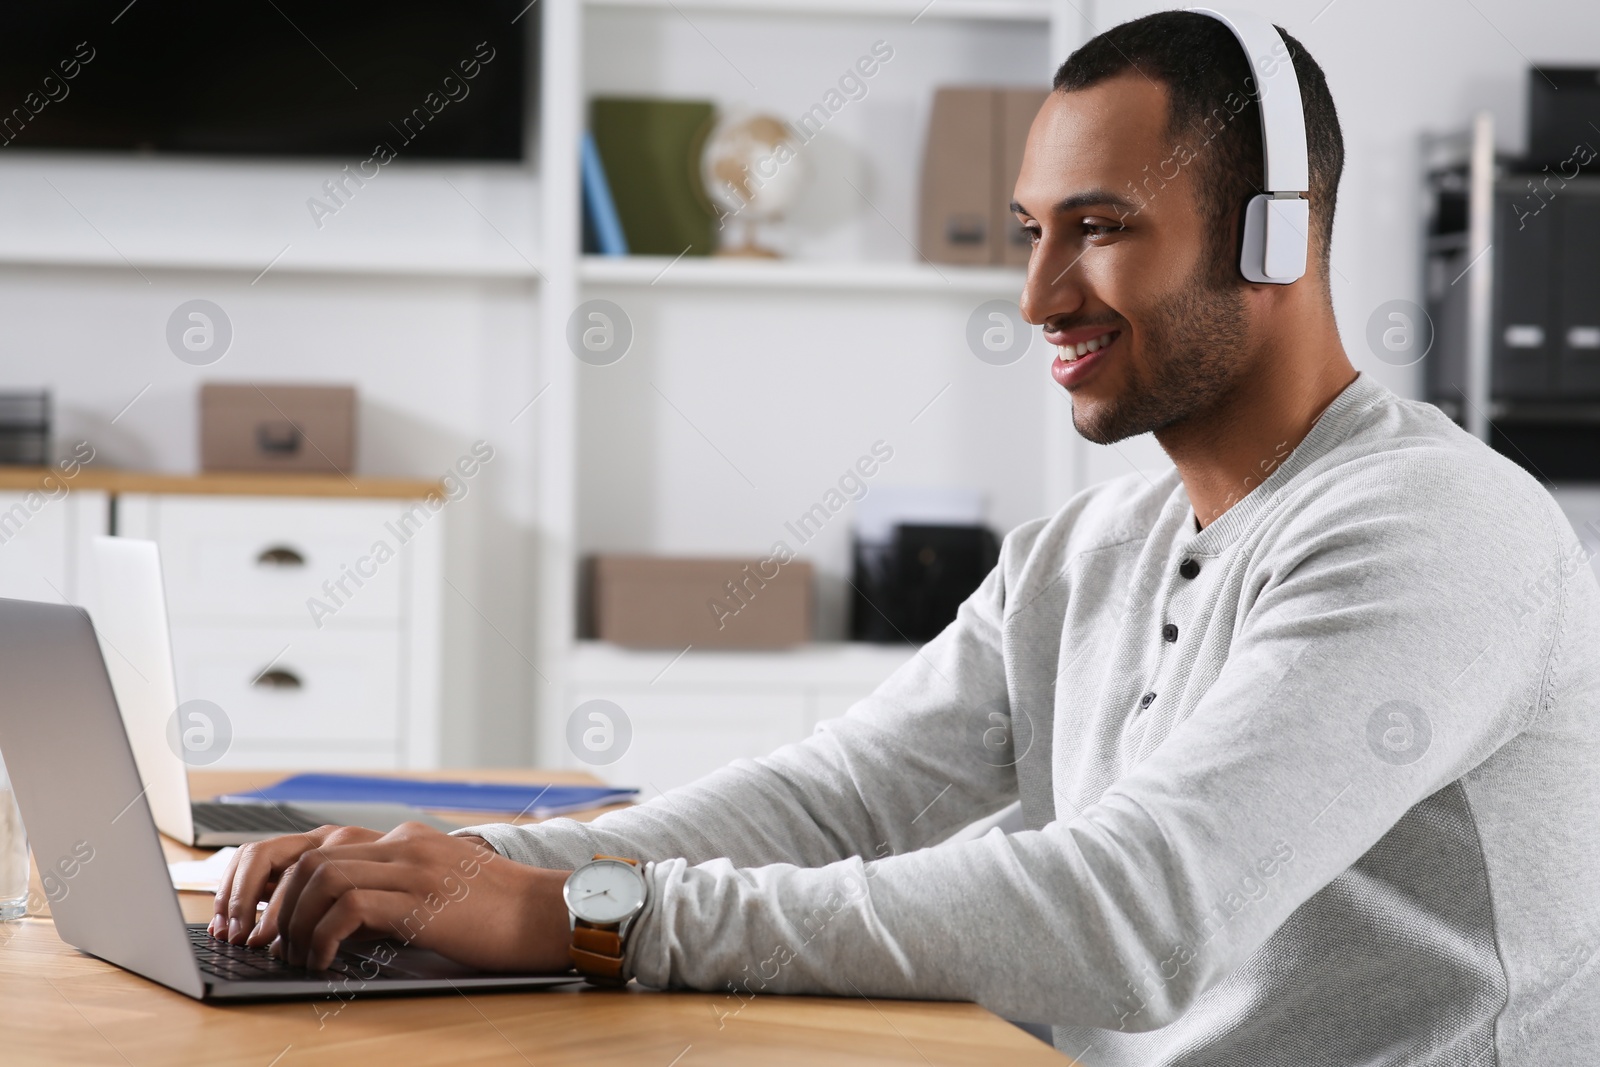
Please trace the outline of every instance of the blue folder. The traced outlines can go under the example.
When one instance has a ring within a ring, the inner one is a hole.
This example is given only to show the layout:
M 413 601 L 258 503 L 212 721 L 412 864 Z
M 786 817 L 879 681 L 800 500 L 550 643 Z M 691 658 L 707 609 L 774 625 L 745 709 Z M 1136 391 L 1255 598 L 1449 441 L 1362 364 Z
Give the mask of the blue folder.
M 601 254 L 611 256 L 628 255 L 628 246 L 602 161 L 592 134 L 585 130 L 580 146 L 581 176 L 584 205 L 593 228 Z
M 221 802 L 255 802 L 398 803 L 420 808 L 546 816 L 628 802 L 635 798 L 639 789 L 595 786 L 499 784 L 313 773 L 296 775 L 257 790 L 220 797 Z

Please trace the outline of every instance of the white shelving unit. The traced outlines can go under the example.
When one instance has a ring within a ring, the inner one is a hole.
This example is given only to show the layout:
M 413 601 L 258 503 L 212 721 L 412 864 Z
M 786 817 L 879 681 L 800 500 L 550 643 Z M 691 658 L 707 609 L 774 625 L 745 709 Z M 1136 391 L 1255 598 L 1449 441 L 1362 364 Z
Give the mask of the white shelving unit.
M 651 256 L 608 257 L 584 255 L 579 266 L 579 279 L 589 286 L 664 286 L 673 288 L 764 289 L 783 291 L 813 290 L 922 292 L 951 295 L 1005 295 L 1019 292 L 1024 276 L 1022 270 L 922 264 L 822 263 L 724 259 L 679 259 Z
M 840 715 L 917 653 L 909 648 L 848 643 L 817 644 L 782 653 L 691 652 L 683 654 L 625 650 L 597 642 L 580 642 L 569 662 L 574 708 L 593 698 L 621 706 L 629 717 L 632 744 L 614 763 L 593 769 L 610 780 L 642 788 L 645 798 L 713 771 L 737 758 L 762 755 L 808 734 L 820 721 Z
M 101 154 L 19 153 L 0 168 L 0 264 L 35 267 L 244 274 L 244 281 L 288 274 L 537 280 L 539 180 L 531 167 L 507 164 L 475 165 L 412 162 L 391 166 L 356 189 L 339 212 L 316 219 L 305 206 L 313 198 L 329 203 L 323 184 L 342 175 L 335 161 L 239 161 L 211 159 L 119 158 Z
M 671 9 L 820 17 L 854 16 L 911 19 L 1006 20 L 1045 24 L 1051 20 L 1054 4 L 1049 0 L 686 0 L 680 4 L 672 0 L 588 0 L 590 6 L 644 9 Z
M 581 555 L 619 550 L 691 555 L 760 553 L 876 439 L 892 442 L 897 460 L 884 465 L 884 482 L 979 484 L 991 490 L 991 522 L 1002 529 L 1055 507 L 1083 478 L 1067 404 L 1050 396 L 1044 347 L 1009 368 L 983 365 L 965 349 L 965 321 L 982 301 L 1017 297 L 1022 271 L 928 264 L 912 245 L 922 144 L 933 91 L 938 84 L 1047 84 L 1055 66 L 1087 35 L 1080 6 L 1053 0 L 543 0 L 541 139 L 541 338 L 538 436 L 540 540 L 538 763 L 578 765 L 566 747 L 566 719 L 584 699 L 611 698 L 635 720 L 634 753 L 598 773 L 663 790 L 702 771 L 699 762 L 757 754 L 848 708 L 913 653 L 844 644 L 848 517 L 800 549 L 819 565 L 820 643 L 784 653 L 635 653 L 575 639 L 575 575 Z M 600 94 L 712 99 L 720 108 L 799 116 L 878 40 L 890 43 L 895 55 L 807 149 L 810 185 L 777 239 L 790 253 L 780 261 L 584 256 L 579 251 L 578 141 L 590 99 Z M 620 305 L 634 329 L 633 348 L 609 368 L 583 365 L 567 351 L 567 316 L 582 302 L 599 297 Z

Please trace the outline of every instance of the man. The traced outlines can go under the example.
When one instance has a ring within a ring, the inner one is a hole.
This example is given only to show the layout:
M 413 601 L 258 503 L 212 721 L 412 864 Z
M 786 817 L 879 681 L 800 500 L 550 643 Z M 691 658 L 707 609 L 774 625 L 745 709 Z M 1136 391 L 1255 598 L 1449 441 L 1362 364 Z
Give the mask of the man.
M 419 943 L 480 966 L 565 966 L 569 933 L 560 890 L 566 872 L 600 852 L 645 862 L 649 899 L 625 943 L 625 972 L 647 985 L 725 991 L 730 1016 L 756 994 L 805 993 L 974 1000 L 1012 1018 L 1055 1024 L 1056 1046 L 1087 1064 L 1566 1064 L 1594 1059 L 1600 964 L 1600 591 L 1560 510 L 1536 482 L 1425 404 L 1401 400 L 1351 367 L 1336 332 L 1329 285 L 1329 245 L 1343 148 L 1336 114 L 1320 67 L 1286 34 L 1304 100 L 1311 164 L 1311 270 L 1294 285 L 1252 285 L 1238 274 L 1239 211 L 1262 177 L 1260 132 L 1245 57 L 1225 26 L 1202 16 L 1166 12 L 1117 27 L 1072 55 L 1032 127 L 1013 206 L 1034 244 L 1022 309 L 1061 350 L 1052 374 L 1070 392 L 1077 429 L 1098 443 L 1152 430 L 1177 467 L 1153 483 L 1139 474 L 1094 487 L 1007 536 L 1000 563 L 949 627 L 870 697 L 802 742 L 596 822 L 473 828 L 496 852 L 468 894 L 419 932 Z M 219 895 L 215 932 L 322 966 L 343 936 L 392 933 L 474 844 L 409 827 L 386 837 L 344 828 L 245 848 Z M 929 847 L 1019 799 L 1026 830 Z M 276 883 L 269 910 L 253 930 L 254 904 Z

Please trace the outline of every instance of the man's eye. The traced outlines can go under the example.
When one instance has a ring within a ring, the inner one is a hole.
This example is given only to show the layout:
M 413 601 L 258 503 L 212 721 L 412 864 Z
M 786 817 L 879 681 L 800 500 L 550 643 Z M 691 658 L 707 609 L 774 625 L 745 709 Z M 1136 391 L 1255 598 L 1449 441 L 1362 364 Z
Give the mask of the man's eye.
M 1083 221 L 1082 226 L 1086 235 L 1093 238 L 1097 238 L 1120 232 L 1125 228 L 1120 225 L 1105 223 L 1096 223 L 1089 221 Z
M 1031 246 L 1036 246 L 1041 239 L 1041 232 L 1039 227 L 1035 226 L 1023 226 L 1019 228 L 1027 244 Z

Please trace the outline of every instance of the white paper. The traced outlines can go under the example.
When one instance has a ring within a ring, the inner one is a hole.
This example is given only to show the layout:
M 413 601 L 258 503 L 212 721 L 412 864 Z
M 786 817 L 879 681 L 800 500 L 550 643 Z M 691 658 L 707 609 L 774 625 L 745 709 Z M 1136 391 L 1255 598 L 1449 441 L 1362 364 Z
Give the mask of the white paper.
M 168 864 L 173 887 L 178 890 L 208 892 L 215 893 L 233 855 L 238 850 L 234 845 L 219 850 L 203 860 L 172 862 Z

